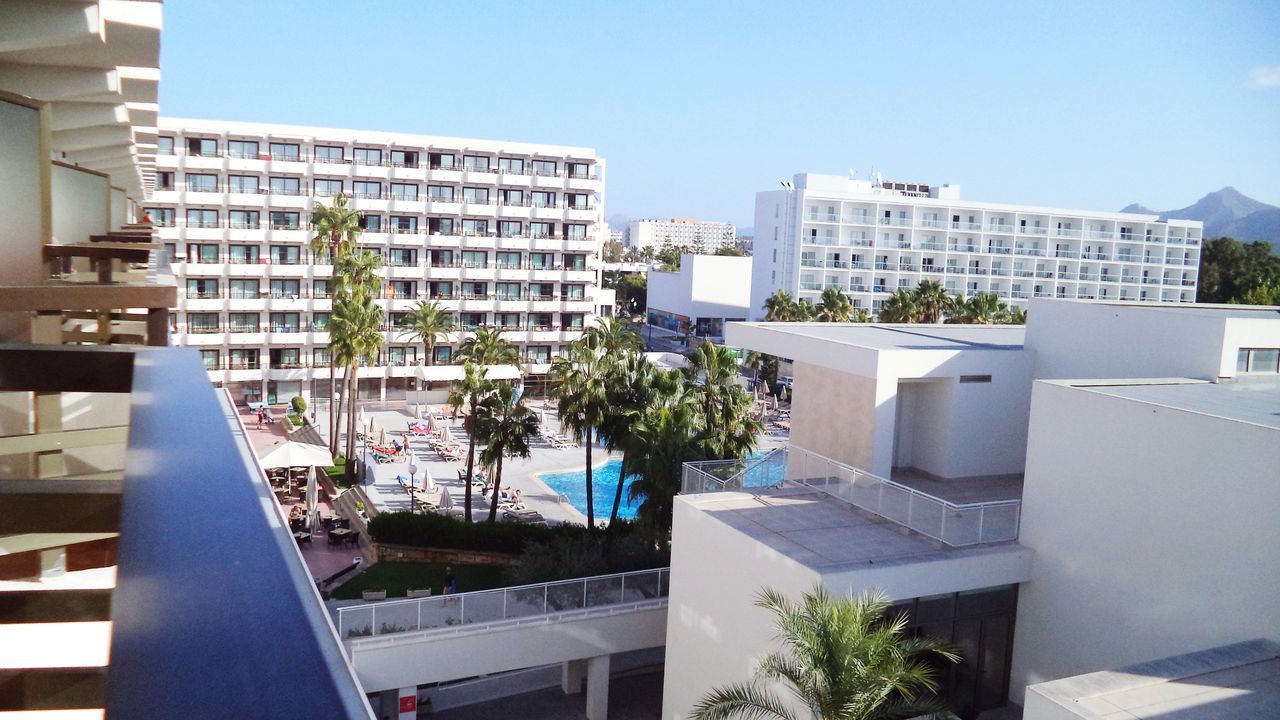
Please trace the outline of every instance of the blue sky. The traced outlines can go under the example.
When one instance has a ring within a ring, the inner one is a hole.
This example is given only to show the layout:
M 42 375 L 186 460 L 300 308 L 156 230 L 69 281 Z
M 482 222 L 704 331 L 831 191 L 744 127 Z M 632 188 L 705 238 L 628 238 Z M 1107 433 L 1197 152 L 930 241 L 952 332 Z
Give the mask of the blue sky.
M 970 199 L 1114 210 L 1134 200 L 1156 209 L 1181 207 L 1226 184 L 1267 203 L 1280 204 L 1280 2 L 834 2 L 268 2 L 175 0 L 166 3 L 160 100 L 162 115 L 302 124 L 591 146 L 608 160 L 608 215 L 699 217 L 752 225 L 754 191 L 771 189 L 796 172 L 880 171 L 887 180 L 959 184 Z

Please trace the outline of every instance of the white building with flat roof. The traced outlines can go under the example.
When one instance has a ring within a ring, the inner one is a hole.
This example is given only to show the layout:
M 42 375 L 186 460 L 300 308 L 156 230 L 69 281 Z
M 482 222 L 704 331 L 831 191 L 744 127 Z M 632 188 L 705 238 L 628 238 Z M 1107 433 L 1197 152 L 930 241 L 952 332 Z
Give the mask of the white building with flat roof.
M 643 219 L 630 221 L 626 229 L 624 243 L 627 248 L 643 249 L 649 247 L 659 250 L 671 247 L 682 247 L 699 254 L 712 253 L 723 247 L 730 247 L 736 245 L 736 229 L 731 223 L 681 218 L 668 219 Z
M 723 340 L 725 323 L 746 320 L 749 311 L 751 259 L 746 257 L 683 254 L 678 271 L 672 272 L 652 270 L 648 273 L 647 298 L 648 323 L 682 336 L 687 332 L 697 337 Z
M 605 306 L 611 312 L 614 298 L 600 289 L 599 256 L 609 228 L 603 221 L 604 161 L 591 148 L 254 123 L 161 118 L 156 186 L 147 208 L 172 256 L 181 291 L 173 332 L 175 344 L 198 346 L 213 381 L 231 387 L 239 399 L 285 402 L 294 395 L 327 397 L 331 263 L 309 251 L 311 211 L 342 192 L 362 215 L 360 247 L 381 255 L 386 344 L 375 366 L 360 368 L 360 399 L 403 398 L 419 379 L 432 380 L 437 368 L 424 368 L 423 343 L 409 339 L 399 326 L 419 300 L 436 301 L 453 313 L 460 331 L 436 344 L 434 362 L 446 364 L 468 330 L 483 326 L 502 327 L 534 374 L 544 372 Z
M 962 719 L 1023 701 L 1025 686 L 1260 638 L 1280 642 L 1280 583 L 1269 569 L 1280 550 L 1280 530 L 1273 519 L 1280 500 L 1280 308 L 1114 303 L 1033 299 L 1027 327 L 796 323 L 732 323 L 726 331 L 727 344 L 794 359 L 791 447 L 736 465 L 688 463 L 675 504 L 671 594 L 663 717 L 680 718 L 713 686 L 749 679 L 754 660 L 772 647 L 771 615 L 751 604 L 764 586 L 797 595 L 818 583 L 839 594 L 879 588 L 911 616 L 911 629 L 952 642 L 964 658 L 940 677 L 946 700 Z M 1028 714 L 1028 720 L 1054 720 L 1073 716 Z
M 780 289 L 813 302 L 826 287 L 836 287 L 849 294 L 855 306 L 877 313 L 884 299 L 901 287 L 912 288 L 928 278 L 942 283 L 950 294 L 967 296 L 991 291 L 1012 306 L 1023 307 L 1034 297 L 1194 303 L 1203 223 L 1195 221 L 1159 220 L 1154 216 L 960 200 L 959 185 L 934 186 L 854 180 L 847 177 L 801 173 L 782 189 L 757 193 L 753 246 L 753 320 L 763 317 L 763 300 Z

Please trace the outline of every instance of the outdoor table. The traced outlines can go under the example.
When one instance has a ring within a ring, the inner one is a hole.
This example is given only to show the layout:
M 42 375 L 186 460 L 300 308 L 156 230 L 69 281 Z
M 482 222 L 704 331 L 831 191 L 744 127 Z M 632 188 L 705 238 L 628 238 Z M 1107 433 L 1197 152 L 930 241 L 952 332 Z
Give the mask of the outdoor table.
M 353 531 L 347 528 L 338 528 L 333 530 L 329 531 L 329 538 L 331 541 L 342 542 L 346 540 L 351 535 Z
M 293 532 L 294 539 L 299 543 L 309 543 L 311 539 L 311 533 L 303 531 Z

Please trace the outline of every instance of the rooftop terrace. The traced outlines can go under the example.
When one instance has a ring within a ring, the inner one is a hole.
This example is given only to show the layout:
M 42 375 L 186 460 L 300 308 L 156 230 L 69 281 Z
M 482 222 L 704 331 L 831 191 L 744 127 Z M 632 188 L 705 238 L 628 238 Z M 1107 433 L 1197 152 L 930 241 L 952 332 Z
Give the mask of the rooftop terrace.
M 1280 376 L 1268 379 L 1256 378 L 1217 383 L 1186 379 L 1079 381 L 1064 383 L 1084 390 L 1171 408 L 1280 430 Z

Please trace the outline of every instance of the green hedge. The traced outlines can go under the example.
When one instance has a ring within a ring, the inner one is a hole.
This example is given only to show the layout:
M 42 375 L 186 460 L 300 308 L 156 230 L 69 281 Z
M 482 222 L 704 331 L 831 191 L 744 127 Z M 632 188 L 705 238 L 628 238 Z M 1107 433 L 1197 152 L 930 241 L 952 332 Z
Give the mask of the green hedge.
M 415 514 L 408 512 L 381 513 L 371 520 L 368 527 L 370 535 L 375 542 L 447 549 L 460 549 L 521 554 L 530 542 L 544 543 L 563 538 L 578 538 L 608 533 L 616 537 L 635 535 L 641 531 L 636 524 L 620 520 L 611 530 L 592 530 L 578 524 L 563 524 L 547 526 L 508 522 L 491 523 L 486 520 L 469 524 L 462 520 L 434 514 Z

